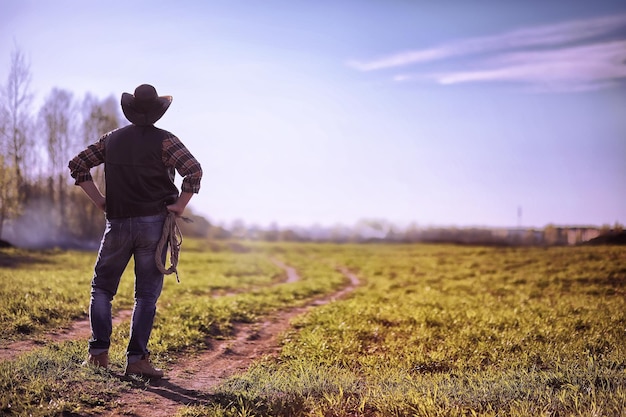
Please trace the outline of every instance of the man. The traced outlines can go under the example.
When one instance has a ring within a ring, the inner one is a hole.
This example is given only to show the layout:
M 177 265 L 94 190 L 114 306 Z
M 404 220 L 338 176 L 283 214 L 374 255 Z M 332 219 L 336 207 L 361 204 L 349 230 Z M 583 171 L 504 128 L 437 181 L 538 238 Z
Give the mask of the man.
M 157 301 L 162 290 L 164 275 L 156 266 L 155 253 L 168 212 L 180 216 L 194 193 L 199 192 L 202 173 L 201 166 L 178 138 L 171 133 L 153 126 L 171 105 L 172 96 L 159 96 L 153 86 L 144 84 L 135 88 L 134 95 L 122 93 L 121 104 L 124 115 L 132 124 L 103 135 L 97 142 L 89 146 L 69 162 L 71 175 L 95 205 L 106 213 L 106 227 L 95 266 L 91 287 L 90 309 L 91 335 L 89 342 L 89 354 L 85 363 L 108 368 L 108 352 L 112 330 L 111 302 L 116 293 L 121 276 L 132 255 L 135 262 L 135 296 L 125 373 L 160 379 L 164 372 L 154 367 L 149 358 L 148 341 L 152 330 Z M 92 179 L 89 169 L 103 163 L 105 168 L 105 198 Z M 183 178 L 180 195 L 174 183 L 175 169 Z M 163 248 L 161 256 L 164 264 L 167 248 Z

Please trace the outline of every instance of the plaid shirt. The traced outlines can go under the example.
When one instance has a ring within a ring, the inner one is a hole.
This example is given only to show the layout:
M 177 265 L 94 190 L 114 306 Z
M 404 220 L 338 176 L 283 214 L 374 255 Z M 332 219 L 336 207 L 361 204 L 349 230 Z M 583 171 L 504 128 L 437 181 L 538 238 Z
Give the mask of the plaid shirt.
M 175 168 L 183 178 L 181 189 L 185 192 L 198 193 L 200 188 L 200 184 L 202 175 L 202 170 L 200 164 L 177 137 L 168 132 L 168 136 L 163 140 L 162 151 L 162 161 L 167 168 Z M 105 145 L 109 132 L 100 138 L 97 142 L 89 146 L 70 161 L 68 166 L 75 181 L 76 185 L 86 181 L 93 181 L 92 177 L 90 173 L 90 169 L 105 162 Z

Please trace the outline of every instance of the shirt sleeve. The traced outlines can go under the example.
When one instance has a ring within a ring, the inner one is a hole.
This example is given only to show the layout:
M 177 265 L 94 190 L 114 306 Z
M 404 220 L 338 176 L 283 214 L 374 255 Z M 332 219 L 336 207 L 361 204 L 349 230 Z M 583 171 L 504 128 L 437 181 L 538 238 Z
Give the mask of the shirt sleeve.
M 166 167 L 174 167 L 179 174 L 183 177 L 181 188 L 184 192 L 199 193 L 202 174 L 201 165 L 178 138 L 170 133 L 163 141 L 163 150 L 162 154 L 163 162 Z
M 92 181 L 93 179 L 90 173 L 91 168 L 104 163 L 105 159 L 105 142 L 108 134 L 103 136 L 95 143 L 89 146 L 77 155 L 69 162 L 68 167 L 70 170 L 71 175 L 75 180 L 76 185 L 86 181 Z

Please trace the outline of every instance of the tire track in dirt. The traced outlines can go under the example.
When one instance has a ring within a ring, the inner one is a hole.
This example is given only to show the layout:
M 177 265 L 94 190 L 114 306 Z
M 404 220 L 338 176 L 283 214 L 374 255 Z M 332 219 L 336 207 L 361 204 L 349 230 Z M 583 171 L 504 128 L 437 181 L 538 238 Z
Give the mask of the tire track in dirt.
M 290 323 L 293 318 L 306 312 L 313 308 L 344 297 L 356 289 L 360 282 L 357 276 L 345 268 L 337 268 L 351 281 L 346 287 L 332 294 L 313 300 L 301 307 L 291 308 L 266 317 L 263 322 L 250 324 L 239 324 L 235 326 L 233 339 L 219 341 L 209 340 L 210 350 L 184 356 L 170 369 L 166 370 L 166 378 L 152 382 L 147 387 L 144 383 L 136 384 L 136 388 L 124 393 L 116 399 L 112 409 L 100 414 L 104 416 L 167 417 L 174 415 L 181 406 L 206 404 L 210 402 L 212 389 L 232 375 L 246 370 L 255 361 L 267 355 L 277 355 L 280 350 L 279 337 L 290 328 Z M 293 268 L 283 265 L 291 270 L 291 277 L 295 280 L 300 279 Z
M 56 343 L 66 341 L 83 339 L 87 340 L 91 334 L 90 322 L 88 316 L 74 321 L 65 327 L 53 330 L 37 336 L 32 339 L 22 340 L 5 344 L 0 344 L 0 361 L 9 360 L 13 359 L 20 354 L 28 352 L 51 343 Z M 294 268 L 286 265 L 276 259 L 272 258 L 271 262 L 286 272 L 287 278 L 283 283 L 295 282 L 299 279 L 298 275 Z M 124 309 L 116 312 L 113 317 L 113 326 L 116 326 L 128 320 L 132 317 L 132 309 Z M 242 292 L 240 291 L 231 291 L 224 293 L 220 292 L 213 295 L 214 298 L 232 295 Z

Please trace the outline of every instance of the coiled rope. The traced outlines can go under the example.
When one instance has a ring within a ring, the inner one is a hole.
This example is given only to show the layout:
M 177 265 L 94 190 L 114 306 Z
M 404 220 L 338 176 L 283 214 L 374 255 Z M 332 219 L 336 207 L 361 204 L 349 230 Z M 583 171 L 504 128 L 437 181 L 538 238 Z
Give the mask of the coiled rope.
M 180 249 L 183 241 L 183 236 L 181 231 L 176 222 L 176 213 L 169 212 L 165 220 L 161 237 L 157 245 L 155 256 L 156 265 L 160 272 L 167 275 L 175 273 L 176 275 L 177 282 L 180 283 L 179 276 L 177 269 L 179 258 Z M 169 245 L 170 259 L 170 267 L 166 269 L 162 257 L 163 250 L 166 244 Z M 192 219 L 180 216 L 186 222 L 192 222 Z

